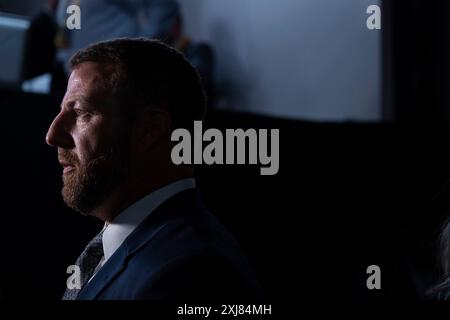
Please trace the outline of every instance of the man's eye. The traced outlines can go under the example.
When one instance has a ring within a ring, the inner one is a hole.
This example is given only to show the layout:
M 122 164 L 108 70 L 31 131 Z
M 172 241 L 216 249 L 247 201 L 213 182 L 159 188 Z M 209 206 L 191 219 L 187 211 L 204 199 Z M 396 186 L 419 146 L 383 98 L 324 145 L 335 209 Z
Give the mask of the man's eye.
M 81 116 L 89 114 L 86 110 L 78 109 L 74 109 L 74 111 L 77 116 Z

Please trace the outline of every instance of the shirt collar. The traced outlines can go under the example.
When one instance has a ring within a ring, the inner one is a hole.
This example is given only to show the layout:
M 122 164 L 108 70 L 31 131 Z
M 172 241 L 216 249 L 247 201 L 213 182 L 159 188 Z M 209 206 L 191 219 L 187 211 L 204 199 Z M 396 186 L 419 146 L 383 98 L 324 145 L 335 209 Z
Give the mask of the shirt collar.
M 133 232 L 135 228 L 161 204 L 176 194 L 188 189 L 195 188 L 195 180 L 192 178 L 187 178 L 176 181 L 165 186 L 149 194 L 136 202 L 123 211 L 110 223 L 105 225 L 102 239 L 103 243 L 104 259 L 103 264 L 110 258 L 128 236 Z

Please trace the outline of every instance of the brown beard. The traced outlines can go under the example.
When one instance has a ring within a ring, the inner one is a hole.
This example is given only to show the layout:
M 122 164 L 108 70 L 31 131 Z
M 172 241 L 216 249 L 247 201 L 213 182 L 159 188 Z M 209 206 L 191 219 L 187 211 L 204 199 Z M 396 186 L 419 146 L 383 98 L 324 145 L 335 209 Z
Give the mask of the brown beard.
M 102 153 L 85 163 L 81 163 L 76 156 L 72 155 L 69 150 L 59 149 L 58 154 L 59 159 L 70 163 L 74 166 L 74 170 L 63 175 L 63 184 L 62 193 L 63 199 L 67 206 L 83 214 L 92 214 L 119 185 L 123 183 L 128 173 L 128 163 L 129 147 L 127 142 L 123 139 L 117 139 L 116 143 L 109 148 L 109 150 Z

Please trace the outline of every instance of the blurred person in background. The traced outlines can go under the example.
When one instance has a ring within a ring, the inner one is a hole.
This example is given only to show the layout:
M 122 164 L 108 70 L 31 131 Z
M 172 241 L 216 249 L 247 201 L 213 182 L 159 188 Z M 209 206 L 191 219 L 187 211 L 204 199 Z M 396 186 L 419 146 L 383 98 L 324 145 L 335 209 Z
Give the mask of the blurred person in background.
M 190 63 L 197 69 L 200 75 L 205 92 L 208 98 L 209 108 L 214 100 L 214 88 L 213 84 L 214 80 L 214 75 L 213 71 L 214 67 L 214 56 L 212 48 L 206 43 L 200 42 L 196 42 L 184 34 L 183 27 L 183 20 L 179 5 L 176 5 L 177 9 L 173 18 L 171 27 L 165 40 L 166 43 L 182 52 Z
M 85 47 L 90 44 L 99 41 L 122 37 L 140 37 L 153 38 L 163 40 L 167 37 L 178 8 L 176 0 L 98 0 L 94 1 L 82 0 L 60 0 L 56 10 L 56 18 L 59 28 L 56 40 L 56 44 L 58 49 L 57 59 L 65 65 L 66 70 L 69 70 L 69 59 L 78 50 Z M 81 30 L 70 30 L 66 28 L 66 22 L 68 15 L 66 11 L 68 7 L 73 4 L 78 5 L 81 9 Z
M 49 0 L 40 14 L 33 19 L 28 38 L 25 63 L 24 79 L 30 79 L 46 73 L 52 74 L 51 85 L 51 92 L 62 96 L 65 92 L 69 67 L 68 63 L 71 56 L 80 49 L 98 41 L 122 37 L 144 37 L 165 40 L 171 31 L 178 12 L 178 5 L 176 0 L 97 0 L 93 1 L 81 0 Z M 81 13 L 81 29 L 69 30 L 66 25 L 68 17 L 67 8 L 71 5 L 79 5 Z

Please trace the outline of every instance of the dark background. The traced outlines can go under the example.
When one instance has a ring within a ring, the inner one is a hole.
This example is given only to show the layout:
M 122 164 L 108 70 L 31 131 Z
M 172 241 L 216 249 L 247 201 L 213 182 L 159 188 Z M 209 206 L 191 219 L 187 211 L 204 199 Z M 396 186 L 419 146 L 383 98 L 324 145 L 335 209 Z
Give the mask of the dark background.
M 221 128 L 280 128 L 280 170 L 276 176 L 259 176 L 259 166 L 200 166 L 197 171 L 200 186 L 209 207 L 240 241 L 270 298 L 274 300 L 304 295 L 312 299 L 425 299 L 424 292 L 436 279 L 436 240 L 441 226 L 448 214 L 449 191 L 444 186 L 450 176 L 449 37 L 450 28 L 446 15 L 449 4 L 445 1 L 387 1 L 383 2 L 383 105 L 387 120 L 379 123 L 325 123 L 273 118 L 241 113 L 210 111 L 206 126 Z M 1 90 L 0 95 L 2 122 L 0 132 L 3 144 L 1 162 L 3 187 L 0 232 L 0 290 L 6 299 L 34 298 L 39 299 L 60 299 L 67 276 L 65 271 L 102 225 L 93 218 L 80 216 L 65 207 L 60 196 L 61 172 L 54 150 L 46 145 L 44 139 L 48 126 L 59 109 L 59 97 L 29 94 L 12 90 Z M 366 289 L 366 268 L 371 264 L 380 265 L 382 290 L 370 291 Z

